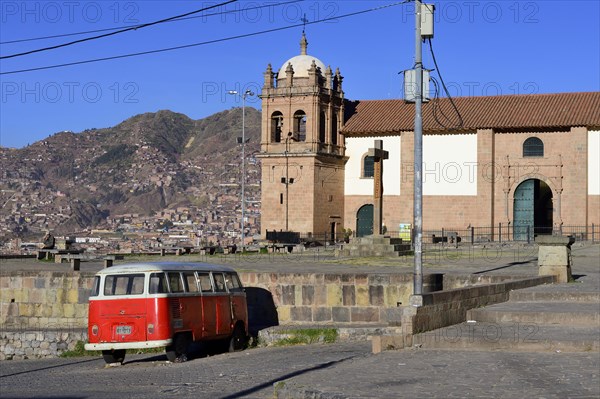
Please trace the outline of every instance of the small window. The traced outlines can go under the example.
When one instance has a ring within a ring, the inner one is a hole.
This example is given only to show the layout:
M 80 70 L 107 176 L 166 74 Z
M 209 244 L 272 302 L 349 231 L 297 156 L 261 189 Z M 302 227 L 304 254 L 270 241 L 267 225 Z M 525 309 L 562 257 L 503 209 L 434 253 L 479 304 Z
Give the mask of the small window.
M 224 277 L 222 273 L 213 273 L 213 277 L 214 279 L 216 292 L 226 292 L 226 288 L 225 281 Z
M 201 291 L 204 293 L 208 293 L 213 292 L 210 276 L 208 273 L 198 273 L 198 280 L 200 287 Z
M 227 287 L 230 292 L 241 292 L 243 291 L 241 283 L 237 274 L 235 273 L 227 273 L 226 278 L 226 283 Z
M 144 274 L 133 274 L 131 275 L 110 275 L 105 278 L 104 294 L 105 296 L 122 295 L 138 295 L 143 294 L 144 288 Z
M 150 275 L 149 286 L 149 293 L 151 294 L 164 293 L 168 293 L 165 274 L 163 273 L 153 273 Z
M 90 296 L 98 296 L 100 292 L 100 276 L 95 276 L 94 279 Z
M 294 122 L 293 131 L 294 135 L 298 140 L 302 142 L 306 141 L 306 126 L 307 118 L 305 112 L 301 110 L 299 110 L 294 113 Z
M 338 128 L 337 115 L 335 112 L 332 117 L 331 134 L 331 142 L 333 145 L 337 145 Z
M 541 139 L 535 137 L 531 137 L 526 139 L 523 145 L 523 157 L 544 157 L 544 145 Z
M 281 142 L 281 136 L 283 125 L 283 115 L 281 112 L 277 111 L 272 114 L 271 119 L 271 140 L 274 142 Z
M 179 272 L 168 272 L 168 279 L 170 288 L 170 292 L 175 293 L 180 293 L 184 292 L 184 288 L 182 283 L 181 276 Z
M 368 156 L 364 156 L 363 161 L 363 172 L 362 177 L 365 178 L 373 178 L 374 176 L 374 157 L 370 156 L 366 155 Z
M 195 274 L 194 272 L 185 272 L 183 274 L 186 292 L 196 293 L 199 292 Z
M 326 139 L 326 127 L 327 121 L 325 112 L 321 111 L 320 115 L 319 124 L 319 140 L 321 143 L 325 143 Z

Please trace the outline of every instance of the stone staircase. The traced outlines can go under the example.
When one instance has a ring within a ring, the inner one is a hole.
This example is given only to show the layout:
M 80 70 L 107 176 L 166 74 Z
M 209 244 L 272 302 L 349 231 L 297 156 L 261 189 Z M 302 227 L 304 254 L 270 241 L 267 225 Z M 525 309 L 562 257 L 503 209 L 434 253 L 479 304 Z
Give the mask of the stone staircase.
M 600 292 L 593 289 L 577 289 L 576 283 L 539 286 L 510 292 L 510 301 L 481 308 L 472 309 L 467 312 L 467 322 L 420 334 L 414 336 L 413 344 L 423 348 L 436 349 L 531 351 L 581 352 L 600 351 Z
M 337 252 L 337 256 L 348 257 L 383 257 L 398 256 L 409 253 L 411 250 L 411 245 L 408 243 L 403 243 L 402 238 L 393 238 L 380 235 L 370 235 L 372 236 L 359 237 L 353 238 L 351 242 L 345 245 Z

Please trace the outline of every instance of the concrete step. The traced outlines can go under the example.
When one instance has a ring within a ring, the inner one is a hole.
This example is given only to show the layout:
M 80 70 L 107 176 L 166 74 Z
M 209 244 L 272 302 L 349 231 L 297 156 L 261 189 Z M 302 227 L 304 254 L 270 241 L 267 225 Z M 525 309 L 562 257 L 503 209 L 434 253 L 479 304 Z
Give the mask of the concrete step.
M 476 323 L 464 323 L 416 335 L 413 338 L 413 345 L 428 349 L 490 350 L 527 351 L 596 352 L 600 350 L 600 333 L 596 327 L 581 327 L 531 324 L 527 323 L 494 323 L 478 322 Z
M 335 342 L 346 341 L 369 341 L 373 335 L 401 335 L 401 326 L 394 326 L 373 324 L 369 325 L 347 323 L 349 324 L 323 325 L 283 325 L 271 327 L 261 330 L 258 333 L 259 344 L 269 346 L 294 342 L 303 343 L 324 342 L 332 337 L 332 334 L 335 330 Z M 303 340 L 309 340 L 313 342 L 303 342 Z
M 590 292 L 546 291 L 538 291 L 516 290 L 510 293 L 510 301 L 528 302 L 584 302 L 600 304 L 600 292 Z
M 553 324 L 565 326 L 588 326 L 598 328 L 600 327 L 600 308 L 597 303 L 559 302 L 527 302 L 510 301 L 481 308 L 472 309 L 467 312 L 467 320 L 473 320 L 479 322 L 502 323 L 524 323 Z

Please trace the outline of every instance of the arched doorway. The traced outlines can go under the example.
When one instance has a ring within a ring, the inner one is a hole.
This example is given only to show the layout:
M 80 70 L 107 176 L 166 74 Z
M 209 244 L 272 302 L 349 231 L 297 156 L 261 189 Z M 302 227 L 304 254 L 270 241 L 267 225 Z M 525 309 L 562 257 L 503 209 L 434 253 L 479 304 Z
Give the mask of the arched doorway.
M 367 204 L 358 209 L 357 213 L 356 232 L 356 236 L 359 237 L 365 236 L 373 234 L 373 218 L 374 212 L 372 204 Z
M 552 192 L 549 186 L 544 182 L 538 179 L 528 179 L 519 184 L 514 194 L 513 213 L 513 236 L 515 240 L 526 240 L 531 239 L 534 235 L 545 234 L 552 234 L 553 219 Z

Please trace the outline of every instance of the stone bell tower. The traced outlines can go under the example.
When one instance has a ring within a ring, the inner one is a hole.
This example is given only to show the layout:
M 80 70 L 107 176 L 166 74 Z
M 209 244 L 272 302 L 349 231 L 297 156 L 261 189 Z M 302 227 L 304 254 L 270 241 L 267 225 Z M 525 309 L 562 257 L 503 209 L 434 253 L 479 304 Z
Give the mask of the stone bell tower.
M 262 179 L 261 232 L 264 238 L 267 231 L 290 231 L 322 239 L 339 239 L 343 237 L 344 194 L 344 169 L 346 161 L 344 139 L 340 133 L 344 116 L 344 94 L 342 88 L 342 77 L 338 69 L 334 72 L 317 58 L 307 54 L 308 40 L 303 32 L 300 44 L 300 54 L 286 61 L 277 73 L 273 73 L 271 65 L 267 66 L 261 95 L 262 103 L 262 125 L 261 148 Z

